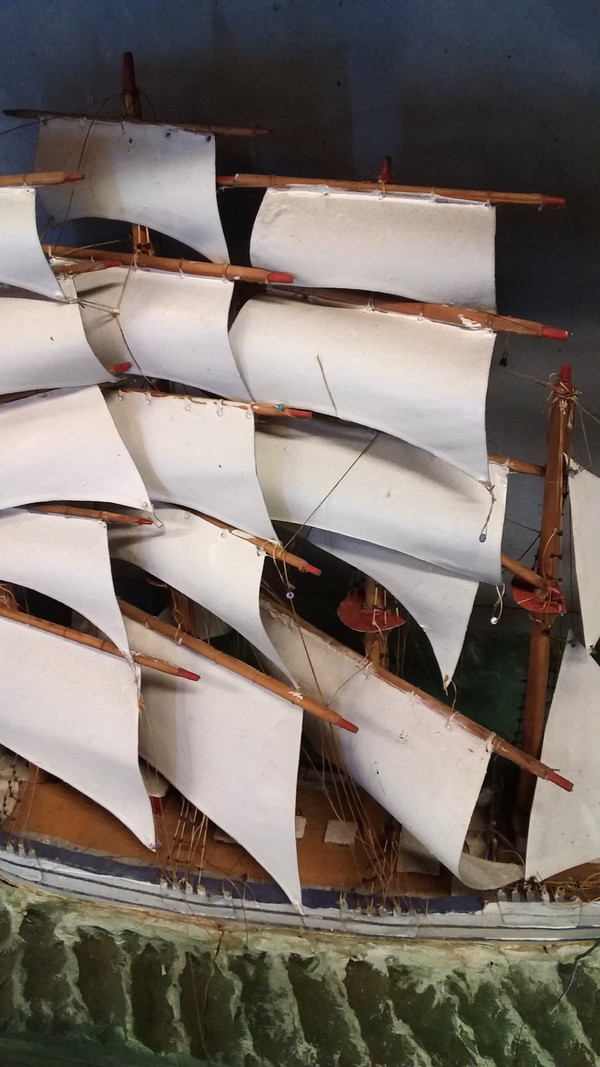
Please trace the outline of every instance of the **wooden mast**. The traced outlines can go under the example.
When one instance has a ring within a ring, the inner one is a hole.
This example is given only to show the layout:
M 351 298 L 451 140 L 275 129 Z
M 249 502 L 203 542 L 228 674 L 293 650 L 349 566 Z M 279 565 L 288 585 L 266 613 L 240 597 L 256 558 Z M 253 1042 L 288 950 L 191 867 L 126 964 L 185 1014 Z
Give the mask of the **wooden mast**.
M 556 582 L 561 551 L 563 514 L 563 499 L 567 465 L 570 452 L 575 396 L 571 378 L 571 366 L 567 363 L 561 367 L 557 382 L 554 386 L 549 415 L 547 458 L 537 571 L 550 587 Z M 531 618 L 530 650 L 524 709 L 523 750 L 529 755 L 539 759 L 544 729 L 553 615 L 546 613 L 532 613 Z M 518 811 L 521 821 L 526 821 L 533 796 L 534 780 L 528 772 L 522 772 L 519 784 Z
M 129 119 L 142 120 L 142 109 L 140 96 L 136 81 L 134 60 L 132 52 L 126 52 L 123 56 L 123 82 L 121 104 L 123 117 Z M 193 601 L 175 588 L 169 587 L 172 614 L 178 630 L 195 637 L 197 633 L 196 629 L 194 605 Z M 154 248 L 149 229 L 143 226 L 132 224 L 132 238 L 134 254 L 141 252 L 152 261 L 154 257 Z M 169 382 L 166 387 L 171 391 Z

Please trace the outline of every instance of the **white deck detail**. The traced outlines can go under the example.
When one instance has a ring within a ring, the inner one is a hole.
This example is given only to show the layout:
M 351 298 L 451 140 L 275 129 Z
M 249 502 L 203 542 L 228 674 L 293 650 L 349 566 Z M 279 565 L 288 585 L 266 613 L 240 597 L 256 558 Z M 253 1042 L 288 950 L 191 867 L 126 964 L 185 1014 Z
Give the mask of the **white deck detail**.
M 491 310 L 495 309 L 495 209 L 489 205 L 464 201 L 439 201 L 433 197 L 334 190 L 319 186 L 298 186 L 284 189 L 270 188 L 266 191 L 252 232 L 251 251 L 252 263 L 268 263 L 271 270 L 287 270 L 293 274 L 296 286 L 339 287 L 394 294 L 410 300 L 447 303 Z
M 82 118 L 49 118 L 41 121 L 35 165 L 37 171 L 65 169 L 86 174 L 84 181 L 55 187 L 47 186 L 40 191 L 42 202 L 55 223 L 86 217 L 98 217 L 140 224 L 173 237 L 216 262 L 227 262 L 228 255 L 217 206 L 215 174 L 215 140 L 213 136 L 165 125 L 123 121 L 118 123 Z

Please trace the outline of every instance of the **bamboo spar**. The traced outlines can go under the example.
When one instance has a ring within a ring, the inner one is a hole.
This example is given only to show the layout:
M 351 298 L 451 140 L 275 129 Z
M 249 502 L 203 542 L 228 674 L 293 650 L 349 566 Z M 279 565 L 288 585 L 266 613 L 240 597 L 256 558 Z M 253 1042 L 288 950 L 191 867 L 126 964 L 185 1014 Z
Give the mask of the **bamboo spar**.
M 321 576 L 321 570 L 298 556 L 289 552 L 279 543 L 250 535 L 218 519 L 198 512 L 194 512 L 207 522 L 229 532 L 233 535 L 245 540 L 259 548 L 267 555 L 274 559 L 305 573 L 309 573 L 317 576 Z
M 564 364 L 561 369 L 554 391 L 549 414 L 547 460 L 540 537 L 540 547 L 537 568 L 539 575 L 549 584 L 556 580 L 562 539 L 563 503 L 566 458 L 570 455 L 570 447 L 575 399 L 570 365 Z M 525 699 L 523 735 L 523 751 L 536 758 L 540 753 L 543 735 L 549 670 L 552 616 L 534 613 L 531 617 L 531 641 Z M 521 815 L 525 817 L 532 800 L 533 782 L 526 774 L 522 774 L 519 784 L 518 805 Z
M 17 610 L 11 610 L 0 606 L 0 616 L 10 620 L 98 650 L 120 658 L 126 658 L 124 653 L 110 641 L 45 620 Z M 141 666 L 145 666 L 171 676 L 184 678 L 194 681 L 198 681 L 200 676 L 181 667 L 176 666 L 160 659 L 131 651 L 131 658 Z
M 200 655 L 271 692 L 320 719 L 347 730 L 352 733 L 358 733 L 358 728 L 331 709 L 305 696 L 279 681 L 219 650 L 199 639 L 180 632 L 173 626 L 120 599 L 118 602 L 123 615 L 166 637 Z
M 464 329 L 490 329 L 498 333 L 506 333 L 560 340 L 567 340 L 570 335 L 567 331 L 534 321 L 453 305 L 405 301 L 373 294 L 367 300 L 364 293 L 357 290 L 343 290 L 323 288 L 295 287 L 276 287 L 272 290 L 277 295 L 286 295 L 318 304 L 372 309 L 417 317 L 442 324 L 455 325 Z
M 134 123 L 139 122 L 144 125 L 155 125 L 192 132 L 222 136 L 248 137 L 263 136 L 270 136 L 272 131 L 259 125 L 247 127 L 207 124 L 177 123 L 163 123 L 143 121 L 129 117 L 128 121 Z M 4 114 L 11 117 L 34 119 L 41 121 L 63 118 L 73 118 L 85 121 L 100 121 L 104 123 L 120 123 L 123 119 L 103 116 L 99 119 L 93 114 L 89 116 L 78 114 L 35 109 L 5 109 Z
M 217 177 L 217 185 L 227 188 L 241 187 L 250 188 L 286 188 L 299 185 L 310 186 L 321 186 L 348 191 L 365 192 L 379 192 L 385 194 L 432 195 L 447 199 L 455 199 L 496 204 L 512 204 L 537 206 L 562 206 L 565 202 L 563 198 L 548 196 L 536 193 L 518 193 L 426 187 L 407 185 L 387 184 L 380 182 L 367 182 L 299 177 L 287 177 L 273 175 L 239 174 Z
M 31 186 L 35 186 L 58 185 L 83 180 L 85 175 L 80 173 L 60 172 L 43 172 L 37 173 L 33 172 L 13 175 L 4 175 L 0 176 L 0 188 L 15 187 L 24 185 Z
M 49 503 L 42 504 L 29 504 L 21 506 L 21 510 L 80 517 L 98 520 L 113 524 L 130 525 L 154 525 L 154 519 L 150 517 L 133 515 L 117 512 L 80 507 L 72 505 L 65 505 Z
M 285 272 L 275 272 L 262 268 L 177 259 L 139 253 L 134 254 L 109 252 L 100 250 L 47 244 L 42 246 L 45 253 L 51 256 L 103 262 L 111 261 L 111 265 L 119 265 L 143 269 L 149 268 L 168 272 L 194 275 L 204 277 L 222 278 L 232 281 L 243 281 L 259 284 L 273 283 L 286 284 L 293 282 L 293 275 Z

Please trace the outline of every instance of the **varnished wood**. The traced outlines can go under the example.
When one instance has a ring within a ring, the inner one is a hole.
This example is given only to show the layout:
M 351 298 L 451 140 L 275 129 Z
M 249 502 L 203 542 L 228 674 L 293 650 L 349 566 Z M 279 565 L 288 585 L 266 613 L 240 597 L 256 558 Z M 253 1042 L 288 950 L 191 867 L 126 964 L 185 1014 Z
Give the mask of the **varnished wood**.
M 141 253 L 117 253 L 85 248 L 44 244 L 43 249 L 48 255 L 66 258 L 99 261 L 109 261 L 114 264 L 142 269 L 151 269 L 202 277 L 223 278 L 232 281 L 244 281 L 255 284 L 264 284 L 268 282 L 287 283 L 293 282 L 293 275 L 283 272 L 274 272 L 262 268 L 170 258 Z
M 348 191 L 363 192 L 375 191 L 385 194 L 433 195 L 445 199 L 454 199 L 495 204 L 510 204 L 536 206 L 561 206 L 564 202 L 563 198 L 545 196 L 537 193 L 516 193 L 406 185 L 386 184 L 379 182 L 367 182 L 298 177 L 238 173 L 234 175 L 217 177 L 217 184 L 224 187 L 265 188 L 271 187 L 284 188 L 298 185 L 311 186 L 321 186 Z
M 279 543 L 249 535 L 222 521 L 210 516 L 195 512 L 206 521 L 243 539 L 261 549 L 264 553 L 272 558 L 300 571 L 318 576 L 321 574 L 321 570 L 294 554 L 289 552 Z
M 102 510 L 85 508 L 72 505 L 45 503 L 43 504 L 29 504 L 20 506 L 22 510 L 81 517 L 104 521 L 110 524 L 133 525 L 153 525 L 153 518 Z
M 124 653 L 111 642 L 93 635 L 54 623 L 20 611 L 0 606 L 0 616 L 16 623 L 30 627 L 53 635 L 109 654 L 121 658 L 125 658 Z M 145 666 L 171 676 L 182 677 L 195 681 L 199 680 L 200 676 L 157 658 L 140 653 L 131 652 L 131 658 L 141 666 Z M 26 670 L 26 663 L 22 669 Z
M 366 295 L 361 291 L 303 287 L 281 288 L 273 286 L 272 291 L 277 295 L 301 298 L 315 304 L 376 309 L 389 313 L 407 315 L 462 328 L 485 328 L 498 332 L 566 340 L 569 336 L 568 332 L 537 322 L 454 305 L 405 301 L 375 294 Z
M 274 693 L 293 705 L 300 707 L 307 712 L 322 720 L 355 733 L 359 729 L 329 708 L 303 695 L 298 691 L 200 640 L 181 633 L 173 626 L 119 599 L 119 604 L 123 615 L 136 621 L 150 629 L 184 646 L 268 691 Z
M 135 119 L 128 119 L 129 122 L 185 130 L 190 132 L 221 136 L 245 137 L 270 136 L 272 131 L 259 125 L 244 127 L 228 125 L 181 123 L 163 123 L 142 121 Z M 74 118 L 92 122 L 96 121 L 104 123 L 121 123 L 121 118 L 92 115 L 91 116 L 71 113 L 34 109 L 5 109 L 4 114 L 11 117 L 31 119 L 36 119 L 41 121 L 62 118 Z
M 80 173 L 60 172 L 43 172 L 37 173 L 33 172 L 29 173 L 10 175 L 0 175 L 0 188 L 12 187 L 16 187 L 24 185 L 31 186 L 41 186 L 58 185 L 83 180 L 85 175 Z
M 388 667 L 388 646 L 387 633 L 382 632 L 364 633 L 365 653 L 372 664 L 386 668 Z M 367 575 L 364 585 L 364 593 L 365 607 L 370 610 L 377 610 L 385 607 L 386 592 L 375 580 Z
M 572 783 L 552 769 L 532 756 L 506 741 L 494 732 L 468 718 L 424 691 L 385 669 L 370 663 L 367 669 L 382 679 L 388 684 L 402 691 L 416 696 L 432 710 L 453 725 L 482 740 L 495 752 L 539 778 L 550 781 L 567 791 L 571 791 L 573 787 Z M 330 641 L 321 631 L 302 619 L 302 629 Z M 289 612 L 282 606 L 276 604 L 276 609 L 279 613 L 290 616 Z
M 511 472 L 515 473 L 528 474 L 541 477 L 545 477 L 546 466 L 531 463 L 522 460 L 490 453 L 488 456 L 489 461 L 502 465 L 506 465 Z
M 563 498 L 567 458 L 569 457 L 575 400 L 575 393 L 571 381 L 571 368 L 567 364 L 562 370 L 553 392 L 549 413 L 547 458 L 537 571 L 546 582 L 552 582 L 556 579 L 562 540 Z M 541 750 L 545 717 L 550 655 L 552 616 L 532 614 L 529 662 L 525 696 L 523 734 L 523 751 L 536 758 Z M 534 783 L 529 774 L 521 774 L 519 786 L 518 806 L 522 816 L 526 818 L 532 800 Z

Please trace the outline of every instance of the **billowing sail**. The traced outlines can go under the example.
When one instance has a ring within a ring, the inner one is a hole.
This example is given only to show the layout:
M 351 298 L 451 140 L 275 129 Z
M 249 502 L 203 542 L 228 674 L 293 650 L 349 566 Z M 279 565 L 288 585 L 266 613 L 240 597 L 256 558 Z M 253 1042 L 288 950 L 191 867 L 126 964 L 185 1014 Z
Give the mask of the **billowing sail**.
M 284 672 L 285 667 L 265 631 L 260 613 L 259 596 L 265 556 L 251 542 L 196 515 L 180 509 L 156 506 L 157 527 L 120 527 L 110 532 L 110 554 L 134 564 L 149 572 L 211 611 L 244 636 Z
M 114 814 L 149 848 L 153 848 L 156 840 L 150 803 L 140 775 L 138 763 L 138 702 L 136 674 L 131 664 L 114 656 L 0 617 L 0 743 L 71 785 Z
M 500 549 L 506 492 L 506 469 L 495 464 L 489 465 L 493 491 L 436 457 L 392 437 L 339 423 L 323 424 L 313 419 L 310 426 L 279 426 L 256 431 L 257 470 L 269 512 L 273 519 L 308 525 L 368 541 L 404 553 L 460 575 L 497 584 L 500 580 Z
M 303 692 L 327 704 L 359 727 L 358 734 L 319 728 L 322 745 L 331 759 L 342 767 L 465 884 L 480 889 L 497 887 L 519 877 L 522 870 L 517 866 L 495 863 L 462 853 L 468 827 L 484 778 L 491 753 L 485 742 L 436 712 L 422 696 L 404 691 L 369 669 L 367 660 L 309 627 L 275 608 L 265 608 L 265 624 L 272 640 L 301 686 Z
M 573 539 L 581 612 L 586 648 L 594 648 L 600 637 L 600 579 L 598 565 L 598 532 L 600 528 L 600 479 L 582 468 L 576 468 L 569 471 L 569 493 Z
M 495 336 L 490 330 L 470 330 L 409 316 L 359 308 L 340 308 L 311 305 L 287 299 L 267 297 L 248 300 L 231 328 L 231 343 L 242 374 L 254 399 L 304 408 L 382 430 L 430 452 L 486 483 L 489 479 L 485 429 L 485 405 L 488 377 Z
M 293 904 L 301 901 L 295 838 L 296 787 L 302 722 L 302 710 L 218 665 L 179 646 L 177 663 L 202 675 L 197 684 L 142 669 L 143 712 L 141 721 L 140 744 L 142 755 L 203 812 L 244 847 L 280 885 Z M 154 656 L 172 656 L 173 642 L 127 619 L 127 631 L 135 648 Z
M 99 520 L 10 509 L 0 512 L 0 580 L 31 588 L 67 605 L 90 621 L 120 649 L 130 655 L 122 617 L 116 599 L 112 580 L 105 523 Z
M 449 573 L 412 557 L 368 542 L 313 528 L 308 539 L 318 547 L 332 554 L 373 578 L 399 600 L 415 619 L 429 639 L 443 678 L 451 679 L 461 652 L 478 585 L 476 581 Z
M 526 876 L 542 879 L 580 864 L 597 860 L 600 856 L 600 807 L 598 791 L 598 768 L 600 760 L 600 668 L 582 645 L 567 642 L 546 726 L 541 759 L 574 783 L 570 794 L 557 789 L 548 781 L 537 780 L 529 827 L 526 867 Z
M 46 186 L 40 194 L 47 211 L 55 223 L 86 217 L 99 217 L 141 224 L 173 237 L 216 262 L 226 262 L 228 257 L 216 200 L 215 163 L 215 138 L 207 134 L 165 125 L 124 121 L 118 122 L 81 118 L 49 118 L 41 120 L 35 169 L 42 171 L 65 169 L 85 173 L 85 181 L 56 187 Z
M 265 505 L 256 473 L 254 450 L 254 415 L 248 406 L 176 395 L 154 396 L 147 392 L 112 392 L 107 398 L 109 410 L 149 490 L 152 500 L 183 505 L 215 517 L 265 539 L 276 539 Z
M 62 283 L 66 300 L 59 302 L 7 292 L 0 294 L 0 394 L 49 388 L 86 386 L 115 380 L 96 358 L 85 337 L 72 280 L 65 277 Z
M 0 480 L 0 509 L 27 503 L 57 500 L 110 502 L 142 510 L 150 509 L 148 492 L 111 419 L 99 389 L 95 386 L 83 389 L 63 389 L 0 405 L 0 427 L 2 476 Z
M 228 316 L 234 284 L 226 280 L 163 272 L 115 267 L 100 272 L 79 275 L 76 280 L 77 291 L 82 302 L 81 313 L 86 334 L 92 349 L 105 366 L 126 362 L 133 362 L 132 372 L 183 383 L 232 399 L 249 400 L 250 395 L 236 366 L 228 336 Z
M 36 189 L 29 186 L 0 188 L 0 232 L 2 236 L 0 243 L 0 283 L 27 290 L 55 300 L 64 300 L 64 294 L 48 263 L 40 245 L 36 222 Z
M 337 191 L 325 186 L 300 186 L 267 189 L 252 232 L 251 259 L 256 264 L 268 263 L 272 270 L 287 270 L 294 274 L 295 285 L 360 289 L 398 295 L 410 300 L 455 304 L 491 310 L 495 309 L 495 209 L 487 204 L 458 201 L 443 201 L 432 196 Z

